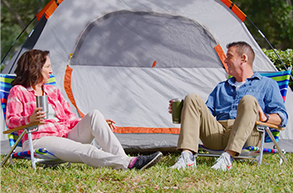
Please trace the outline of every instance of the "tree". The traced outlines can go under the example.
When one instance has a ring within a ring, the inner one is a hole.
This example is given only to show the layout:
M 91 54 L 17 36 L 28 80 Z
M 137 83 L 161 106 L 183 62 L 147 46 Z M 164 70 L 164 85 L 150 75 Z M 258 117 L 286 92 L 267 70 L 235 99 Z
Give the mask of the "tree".
M 236 0 L 232 0 L 253 22 L 263 33 L 272 44 L 276 48 L 284 50 L 288 48 L 293 48 L 293 7 L 292 0 Z M 264 38 L 259 34 L 257 29 L 253 25 L 253 24 L 246 19 L 246 24 L 249 29 L 259 44 L 263 48 L 270 48 L 268 44 Z
M 33 28 L 36 22 L 35 20 L 25 31 L 26 25 L 30 23 L 30 21 L 34 19 L 36 14 L 51 0 L 1 0 L 1 59 L 2 59 L 13 43 L 22 31 L 25 30 L 21 37 L 15 43 L 9 55 L 8 54 L 8 59 L 12 56 L 15 51 L 22 45 L 27 38 L 30 32 Z

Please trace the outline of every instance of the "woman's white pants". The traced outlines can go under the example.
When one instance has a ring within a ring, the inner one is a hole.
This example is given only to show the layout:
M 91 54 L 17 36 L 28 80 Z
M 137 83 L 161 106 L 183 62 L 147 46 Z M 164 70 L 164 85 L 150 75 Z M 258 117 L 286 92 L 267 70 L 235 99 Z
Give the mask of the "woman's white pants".
M 77 163 L 81 163 L 81 162 L 94 167 L 111 167 L 115 169 L 127 169 L 131 158 L 126 155 L 120 143 L 110 128 L 104 117 L 98 110 L 94 110 L 83 117 L 79 123 L 68 133 L 68 138 L 57 137 L 53 136 L 48 136 L 42 137 L 38 139 L 33 140 L 33 145 L 34 149 L 45 148 L 49 151 L 53 153 L 56 157 L 67 162 Z M 91 143 L 94 138 L 102 149 L 102 150 L 91 144 Z M 29 144 L 27 140 L 23 145 L 23 150 L 29 150 Z

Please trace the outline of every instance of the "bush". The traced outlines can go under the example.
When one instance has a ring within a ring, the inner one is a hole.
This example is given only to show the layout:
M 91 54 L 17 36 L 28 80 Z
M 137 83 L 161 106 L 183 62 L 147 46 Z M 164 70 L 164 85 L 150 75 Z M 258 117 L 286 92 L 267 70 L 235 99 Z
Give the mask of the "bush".
M 278 70 L 285 70 L 285 69 L 284 64 L 287 67 L 288 68 L 289 66 L 293 66 L 293 49 L 288 49 L 284 51 L 280 50 L 275 50 L 279 57 L 275 54 L 273 50 L 269 50 L 263 49 L 263 51 L 269 58 L 274 64 Z M 293 82 L 292 78 L 293 74 L 291 71 L 291 78 L 289 84 L 293 91 Z M 283 65 L 281 61 L 282 60 L 283 61 L 284 65 Z M 282 59 L 280 61 L 279 56 Z

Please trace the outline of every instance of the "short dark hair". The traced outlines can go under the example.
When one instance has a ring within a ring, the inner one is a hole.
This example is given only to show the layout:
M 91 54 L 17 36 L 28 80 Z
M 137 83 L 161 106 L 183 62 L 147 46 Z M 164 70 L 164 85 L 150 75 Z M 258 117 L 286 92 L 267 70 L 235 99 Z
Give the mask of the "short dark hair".
M 46 61 L 48 54 L 49 56 L 49 51 L 46 50 L 44 51 L 36 49 L 32 49 L 32 50 L 27 51 L 22 54 L 17 63 L 17 67 L 15 70 L 16 77 L 14 81 L 12 82 L 12 86 L 17 85 L 21 85 L 25 87 L 35 86 L 38 82 L 43 80 L 43 77 L 41 73 L 41 70 Z
M 237 42 L 233 42 L 228 44 L 227 46 L 228 50 L 230 47 L 236 47 L 236 50 L 239 55 L 246 54 L 248 57 L 248 61 L 252 66 L 255 57 L 255 53 L 252 48 L 249 44 L 243 41 L 239 41 Z

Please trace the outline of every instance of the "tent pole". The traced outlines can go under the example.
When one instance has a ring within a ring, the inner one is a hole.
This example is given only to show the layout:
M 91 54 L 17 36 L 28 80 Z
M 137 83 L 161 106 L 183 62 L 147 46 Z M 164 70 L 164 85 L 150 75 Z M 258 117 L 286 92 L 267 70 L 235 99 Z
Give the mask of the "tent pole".
M 276 52 L 274 47 L 273 47 L 269 41 L 257 26 L 251 21 L 249 17 L 247 17 L 247 18 L 258 31 L 260 34 L 266 41 L 274 52 L 278 58 L 281 62 L 285 69 L 288 70 L 287 66 L 286 66 L 280 57 Z M 292 73 L 290 76 L 293 81 L 293 78 Z
M 36 18 L 35 16 L 26 26 L 22 31 L 17 37 L 12 44 L 6 53 L 1 61 L 1 65 L 2 64 L 10 51 L 16 42 L 28 27 Z

